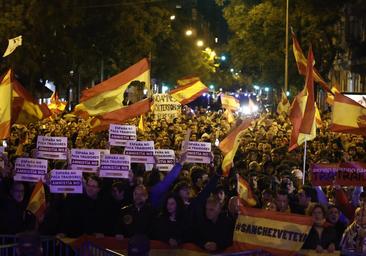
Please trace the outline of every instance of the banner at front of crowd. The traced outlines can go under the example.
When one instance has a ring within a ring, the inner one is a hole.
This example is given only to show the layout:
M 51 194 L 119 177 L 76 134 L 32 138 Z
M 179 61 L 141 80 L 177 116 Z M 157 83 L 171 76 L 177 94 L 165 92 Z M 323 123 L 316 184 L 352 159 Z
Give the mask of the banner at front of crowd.
M 154 94 L 153 97 L 153 102 L 154 102 L 152 107 L 155 119 L 159 120 L 167 118 L 171 120 L 175 118 L 176 117 L 180 116 L 181 112 L 181 104 L 177 101 L 169 94 Z
M 324 186 L 331 185 L 335 184 L 343 186 L 363 186 L 366 181 L 366 163 L 358 162 L 344 162 L 346 163 L 328 164 L 312 164 L 310 168 L 311 174 L 311 181 L 313 186 Z
M 311 217 L 293 214 L 276 212 L 253 208 L 241 207 L 241 213 L 237 220 L 234 231 L 234 237 L 233 241 L 239 246 L 241 250 L 248 250 L 260 248 L 276 255 L 291 255 L 300 250 L 312 226 L 312 221 Z

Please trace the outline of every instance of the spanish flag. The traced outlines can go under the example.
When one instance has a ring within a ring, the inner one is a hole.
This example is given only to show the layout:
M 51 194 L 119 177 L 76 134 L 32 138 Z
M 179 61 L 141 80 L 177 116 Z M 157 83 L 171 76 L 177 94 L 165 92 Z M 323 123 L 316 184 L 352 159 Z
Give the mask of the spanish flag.
M 48 108 L 54 113 L 56 114 L 60 114 L 60 113 L 64 112 L 65 108 L 66 108 L 67 102 L 63 101 L 60 101 L 58 95 L 56 91 L 51 95 L 50 104 L 48 104 Z
M 5 57 L 11 54 L 17 47 L 22 45 L 22 36 L 20 36 L 10 39 L 8 39 L 8 46 L 6 50 L 3 55 L 3 57 Z
M 121 124 L 125 122 L 130 119 L 143 115 L 151 110 L 152 103 L 152 99 L 145 99 L 130 105 L 105 114 L 94 117 L 91 121 L 92 129 L 93 132 L 97 132 L 102 131 L 108 129 L 110 124 Z
M 290 108 L 290 104 L 284 91 L 282 90 L 280 102 L 278 103 L 277 110 L 277 114 L 288 113 Z
M 37 102 L 15 78 L 11 70 L 9 70 L 0 80 L 1 95 L 0 110 L 1 115 L 0 118 L 0 133 L 5 135 L 8 124 L 7 119 L 10 114 L 9 109 L 11 109 L 11 120 L 10 125 L 15 124 L 26 124 L 40 120 L 47 117 L 51 115 L 51 112 L 45 104 L 38 104 Z M 11 88 L 11 92 L 9 97 L 9 88 Z M 1 135 L 0 138 L 4 136 Z
M 334 132 L 338 132 L 356 134 L 366 136 L 366 108 L 360 104 L 353 100 L 337 92 L 334 97 L 334 103 L 332 111 L 332 123 L 329 129 Z
M 238 173 L 237 175 L 237 192 L 240 199 L 244 200 L 244 202 L 250 206 L 255 206 L 257 203 L 255 199 L 251 190 L 250 186 L 245 179 L 243 179 Z
M 271 211 L 261 209 L 246 207 L 241 207 L 240 212 L 235 225 L 233 241 L 237 248 L 242 251 L 249 250 L 254 250 L 259 248 L 274 255 L 283 256 L 293 255 L 301 249 L 308 235 L 313 224 L 311 217 L 307 216 Z
M 221 93 L 223 94 L 220 94 L 221 103 L 222 107 L 228 110 L 235 111 L 237 111 L 240 107 L 240 103 L 238 99 L 233 96 L 228 95 Z
M 75 113 L 83 117 L 102 115 L 111 112 L 119 110 L 123 107 L 124 94 L 131 82 L 136 81 L 145 82 L 145 88 L 150 89 L 150 67 L 147 59 L 145 58 L 120 73 L 101 83 L 89 89 L 84 90 L 79 104 L 75 107 Z
M 46 209 L 46 203 L 45 192 L 44 188 L 43 183 L 40 179 L 36 184 L 31 195 L 30 200 L 27 207 L 27 210 L 31 212 L 36 216 L 37 220 L 39 220 L 41 216 L 43 216 Z
M 188 84 L 194 82 L 200 81 L 200 78 L 195 76 L 189 76 L 187 77 L 182 78 L 178 80 L 177 81 L 177 85 L 179 86 Z
M 293 51 L 296 62 L 298 68 L 299 74 L 305 76 L 308 74 L 306 73 L 307 67 L 307 60 L 304 55 L 300 45 L 293 31 L 292 30 L 293 47 Z M 313 77 L 314 81 L 318 82 L 324 90 L 330 93 L 332 93 L 328 85 L 321 76 L 318 71 L 314 68 L 313 69 Z
M 11 107 L 12 91 L 10 75 L 11 75 L 11 71 L 9 70 L 5 76 L 1 79 L 0 84 L 0 93 L 1 97 L 0 106 L 0 139 L 5 139 L 9 137 L 10 136 L 11 118 Z
M 327 96 L 326 101 L 331 107 L 334 103 L 334 95 L 341 92 L 340 91 L 338 88 L 338 86 L 334 86 L 331 88 L 331 92 L 333 93 L 327 93 Z
M 193 101 L 204 93 L 208 91 L 209 89 L 198 79 L 200 78 L 193 78 L 190 80 L 188 79 L 178 80 L 178 87 L 170 92 L 170 95 L 176 100 L 183 105 L 187 104 Z M 187 82 L 186 85 L 182 83 Z
M 222 116 L 225 118 L 226 118 L 227 122 L 231 124 L 231 123 L 235 122 L 235 118 L 233 114 L 230 110 L 226 109 L 223 114 Z
M 314 96 L 314 92 L 313 67 L 314 59 L 311 47 L 308 56 L 307 71 L 305 87 L 295 98 L 292 104 L 289 117 L 291 122 L 293 126 L 290 143 L 289 150 L 290 151 L 296 148 L 300 145 L 306 140 L 307 141 L 314 139 L 316 136 L 316 110 Z
M 225 139 L 220 142 L 219 147 L 224 156 L 224 158 L 222 164 L 223 176 L 228 176 L 231 168 L 233 164 L 233 160 L 240 143 L 240 137 L 251 124 L 252 120 L 248 119 L 243 121 L 240 125 L 235 128 L 229 133 Z

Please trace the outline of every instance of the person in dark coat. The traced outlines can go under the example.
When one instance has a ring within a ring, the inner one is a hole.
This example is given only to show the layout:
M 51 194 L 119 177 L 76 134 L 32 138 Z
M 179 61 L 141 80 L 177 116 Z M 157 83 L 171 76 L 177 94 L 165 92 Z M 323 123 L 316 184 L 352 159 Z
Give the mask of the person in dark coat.
M 168 243 L 171 247 L 175 247 L 179 245 L 182 241 L 184 232 L 183 211 L 183 203 L 181 199 L 178 195 L 171 194 L 167 196 L 165 201 L 164 206 L 160 214 L 154 222 L 153 229 L 153 239 L 159 240 Z
M 117 238 L 127 237 L 129 238 L 137 234 L 144 234 L 150 236 L 154 214 L 153 208 L 147 203 L 148 197 L 148 193 L 144 185 L 139 185 L 135 187 L 133 194 L 133 204 L 126 206 L 122 208 L 120 217 L 116 226 L 117 230 L 115 231 Z
M 335 229 L 330 224 L 326 222 L 326 210 L 323 205 L 319 204 L 311 204 L 307 210 L 307 215 L 312 216 L 313 220 L 313 225 L 303 245 L 302 249 L 308 249 L 315 250 L 319 253 L 324 252 L 328 252 L 333 253 L 337 247 L 337 234 Z
M 194 227 L 194 233 L 191 234 L 195 236 L 195 243 L 202 248 L 210 252 L 221 251 L 228 247 L 232 244 L 234 224 L 233 220 L 226 215 L 227 214 L 222 214 L 220 201 L 215 197 L 211 197 L 207 200 L 206 205 L 205 214 L 196 220 Z

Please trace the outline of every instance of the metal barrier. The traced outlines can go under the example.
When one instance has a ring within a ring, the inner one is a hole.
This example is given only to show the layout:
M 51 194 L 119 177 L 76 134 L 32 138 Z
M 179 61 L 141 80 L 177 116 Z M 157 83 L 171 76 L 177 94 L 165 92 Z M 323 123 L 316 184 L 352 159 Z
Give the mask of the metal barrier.
M 61 241 L 53 237 L 41 237 L 42 247 L 43 251 L 43 255 L 48 256 L 48 255 L 57 256 L 76 256 L 78 255 L 69 245 L 65 244 Z M 15 235 L 0 235 L 0 256 L 16 256 L 17 236 Z

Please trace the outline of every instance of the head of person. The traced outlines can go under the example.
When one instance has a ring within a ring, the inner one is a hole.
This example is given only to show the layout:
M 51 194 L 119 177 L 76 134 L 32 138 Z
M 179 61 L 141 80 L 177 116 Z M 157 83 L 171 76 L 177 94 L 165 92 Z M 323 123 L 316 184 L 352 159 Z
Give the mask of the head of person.
M 124 198 L 126 186 L 125 185 L 123 182 L 117 181 L 119 182 L 115 182 L 112 184 L 111 193 L 113 198 L 117 201 L 122 201 Z
M 148 193 L 146 187 L 143 185 L 137 185 L 134 190 L 133 193 L 133 198 L 135 206 L 139 208 L 143 206 L 146 202 L 148 198 Z
M 188 203 L 190 199 L 190 186 L 188 182 L 183 180 L 183 181 L 178 182 L 174 187 L 173 190 L 182 200 L 184 203 Z
M 20 233 L 17 235 L 18 241 L 16 248 L 16 250 L 17 256 L 43 256 L 41 240 L 40 236 L 37 232 L 33 231 L 28 231 L 26 232 Z
M 299 205 L 305 208 L 307 208 L 309 204 L 311 201 L 312 197 L 311 192 L 311 188 L 309 187 L 304 187 L 300 189 L 297 194 L 297 197 Z
M 261 196 L 261 202 L 262 206 L 266 206 L 268 202 L 273 202 L 274 198 L 273 193 L 271 190 L 267 189 L 266 189 L 262 191 Z
M 87 177 L 85 185 L 85 190 L 86 194 L 89 198 L 96 199 L 101 189 L 101 179 L 95 175 L 92 175 Z
M 205 172 L 204 169 L 203 169 L 199 167 L 193 167 L 191 170 L 191 178 L 193 186 L 200 189 L 203 187 L 204 183 L 204 176 Z
M 278 211 L 283 212 L 284 212 L 288 211 L 289 207 L 289 202 L 288 195 L 287 191 L 281 190 L 280 190 L 276 193 L 275 202 L 277 206 Z
M 359 207 L 355 210 L 355 221 L 356 223 L 364 228 L 366 227 L 366 209 Z
M 163 213 L 165 216 L 174 217 L 180 216 L 182 209 L 183 205 L 182 200 L 178 195 L 173 194 L 169 194 L 166 198 L 164 204 Z
M 217 197 L 221 204 L 222 205 L 224 205 L 226 200 L 226 194 L 225 189 L 223 185 L 218 185 L 215 190 L 213 194 Z
M 214 222 L 216 222 L 221 212 L 221 206 L 220 202 L 218 198 L 214 196 L 211 197 L 206 200 L 206 218 L 211 221 Z
M 338 208 L 334 205 L 329 205 L 327 213 L 327 221 L 330 223 L 334 225 L 339 221 L 340 216 L 340 212 Z
M 11 196 L 16 202 L 21 203 L 24 199 L 25 188 L 23 183 L 15 181 L 11 186 L 10 190 L 10 194 Z
M 326 217 L 327 213 L 325 208 L 323 205 L 316 203 L 312 203 L 314 204 L 310 204 L 306 211 L 306 214 L 312 217 L 313 221 L 313 225 L 318 227 L 322 227 L 326 221 Z

